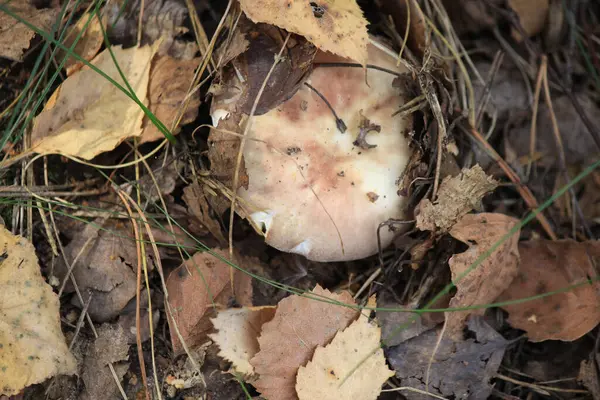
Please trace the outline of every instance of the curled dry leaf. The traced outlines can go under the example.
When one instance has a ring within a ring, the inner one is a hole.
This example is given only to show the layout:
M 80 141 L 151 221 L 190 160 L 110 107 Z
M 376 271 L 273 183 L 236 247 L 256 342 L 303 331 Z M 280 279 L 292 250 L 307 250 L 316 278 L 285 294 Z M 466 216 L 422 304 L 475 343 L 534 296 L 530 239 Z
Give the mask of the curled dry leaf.
M 106 79 L 91 69 L 85 68 L 69 77 L 58 87 L 40 114 L 36 117 L 32 133 L 33 150 L 39 153 L 57 153 L 84 158 L 88 160 L 103 152 L 112 150 L 127 138 L 141 135 L 144 112 L 137 104 Z M 116 46 L 112 50 L 121 70 L 140 101 L 147 103 L 146 99 L 151 61 L 157 47 L 144 46 L 125 49 Z M 108 50 L 104 50 L 92 61 L 94 65 L 121 85 L 127 88 Z
M 198 108 L 200 104 L 200 91 L 196 90 L 188 96 L 190 85 L 194 78 L 195 72 L 201 59 L 181 60 L 165 56 L 156 56 L 152 62 L 149 81 L 148 94 L 148 108 L 174 134 L 178 133 L 178 127 L 194 121 L 198 114 Z M 146 114 L 142 124 L 143 130 L 139 143 L 150 142 L 164 138 L 164 134 L 152 123 Z M 180 121 L 176 121 L 180 110 L 184 106 L 186 107 Z M 173 126 L 174 122 L 178 124 Z
M 561 290 L 590 279 L 595 279 L 594 283 L 574 288 L 568 291 L 539 299 L 502 307 L 510 313 L 508 321 L 515 328 L 526 330 L 530 341 L 537 342 L 547 340 L 556 340 L 573 341 L 584 335 L 600 323 L 600 288 L 598 267 L 600 259 L 600 241 L 590 241 L 579 243 L 572 240 L 538 240 L 519 243 L 519 250 L 521 260 L 517 276 L 509 287 L 498 297 L 497 301 L 509 301 Z
M 520 232 L 516 232 L 489 254 L 485 258 L 482 262 L 459 281 L 456 280 L 465 273 L 477 259 L 491 250 L 494 245 L 518 223 L 517 219 L 501 214 L 493 213 L 467 214 L 451 229 L 450 235 L 470 246 L 465 252 L 450 257 L 449 264 L 452 274 L 452 279 L 458 290 L 449 303 L 451 308 L 491 303 L 511 284 L 518 271 L 519 253 L 517 247 Z M 446 328 L 449 336 L 456 340 L 461 339 L 465 321 L 470 314 L 483 315 L 485 309 L 468 311 L 446 312 Z
M 175 353 L 181 352 L 184 348 L 178 338 L 177 329 L 188 347 L 193 348 L 203 343 L 211 326 L 210 317 L 214 315 L 215 311 L 213 307 L 225 308 L 234 301 L 241 305 L 252 306 L 252 284 L 250 276 L 236 269 L 233 273 L 233 283 L 230 279 L 232 267 L 211 254 L 204 252 L 195 255 L 169 274 L 167 281 L 168 299 L 172 315 L 167 311 L 173 348 Z M 228 253 L 217 248 L 214 252 L 224 258 L 228 260 Z
M 297 295 L 292 295 L 279 302 L 274 319 L 264 325 L 259 339 L 260 351 L 249 361 L 260 378 L 253 384 L 260 393 L 270 400 L 278 400 L 297 399 L 295 387 L 298 368 L 305 365 L 312 357 L 316 346 L 324 346 L 332 340 L 338 330 L 344 329 L 359 315 L 356 310 Z M 348 292 L 333 294 L 317 285 L 310 294 L 349 304 L 354 304 L 352 297 Z
M 446 232 L 463 216 L 478 206 L 483 196 L 497 187 L 497 182 L 491 177 L 486 174 L 478 164 L 469 169 L 463 169 L 460 174 L 454 177 L 446 177 L 440 185 L 437 198 L 433 203 L 428 199 L 423 199 L 418 206 L 419 211 L 416 217 L 416 227 L 422 230 L 436 231 L 438 229 L 442 232 Z
M 380 393 L 382 384 L 395 373 L 387 367 L 383 351 L 380 347 L 381 331 L 376 324 L 369 322 L 368 317 L 362 315 L 347 328 L 337 333 L 331 342 L 324 347 L 317 347 L 311 360 L 307 365 L 299 368 L 297 376 L 296 390 L 300 400 L 311 400 L 315 399 L 326 400 L 352 399 L 375 400 Z
M 220 347 L 219 355 L 225 359 L 232 362 L 233 369 L 237 372 L 249 377 L 254 374 L 254 369 L 249 360 L 259 351 L 258 337 L 262 328 L 263 324 L 273 319 L 275 313 L 276 307 L 272 306 L 262 306 L 260 307 L 253 307 L 235 308 L 226 310 L 219 312 L 216 318 L 211 319 L 213 325 L 219 332 L 208 336 Z
M 92 60 L 96 55 L 100 49 L 104 41 L 104 37 L 102 31 L 102 25 L 106 27 L 106 17 L 104 16 L 99 20 L 97 16 L 86 13 L 78 20 L 76 24 L 71 27 L 63 43 L 67 48 L 71 47 L 77 37 L 81 34 L 73 52 L 88 61 Z M 76 59 L 70 56 L 63 50 L 59 48 L 59 61 L 64 57 L 68 57 L 65 66 L 67 77 L 81 69 L 84 64 Z
M 36 33 L 5 12 L 0 12 L 0 57 L 8 58 L 14 61 L 22 61 L 23 54 L 30 46 L 30 42 Z M 59 13 L 59 9 L 55 8 L 38 9 L 29 1 L 22 0 L 9 2 L 3 1 L 3 5 L 8 6 L 10 10 L 28 22 L 42 30 L 49 31 L 52 23 Z
M 219 222 L 211 216 L 211 210 L 206 195 L 197 182 L 195 182 L 183 189 L 183 194 L 182 198 L 188 207 L 188 211 L 193 217 L 197 218 L 200 223 L 217 239 L 221 246 L 227 246 L 227 241 L 221 229 Z
M 24 387 L 41 382 L 50 377 L 61 374 L 76 374 L 76 362 L 68 348 L 61 330 L 58 298 L 42 277 L 33 245 L 25 239 L 11 234 L 5 227 L 0 226 L 0 395 L 17 395 Z
M 467 400 L 487 399 L 493 390 L 489 382 L 494 376 L 502 361 L 505 349 L 509 343 L 480 317 L 476 316 L 470 319 L 468 323 L 468 328 L 475 336 L 464 341 L 455 342 L 445 337 L 439 338 L 441 332 L 437 330 L 431 330 L 390 349 L 386 353 L 389 362 L 404 387 L 410 387 L 421 390 L 428 390 L 434 395 Z M 401 393 L 409 400 L 432 400 L 432 396 L 424 394 L 406 391 Z M 431 360 L 434 349 L 435 353 Z
M 291 32 L 304 36 L 316 46 L 321 49 L 356 61 L 365 66 L 367 60 L 367 45 L 369 40 L 367 30 L 367 22 L 355 0 L 334 0 L 310 2 L 302 0 L 241 0 L 241 7 L 245 14 L 254 22 L 272 24 Z
M 527 36 L 534 36 L 542 31 L 548 18 L 549 7 L 550 0 L 508 0 L 508 5 L 517 15 L 520 23 Z M 512 36 L 519 42 L 523 40 L 523 38 L 519 31 L 513 27 L 512 30 Z

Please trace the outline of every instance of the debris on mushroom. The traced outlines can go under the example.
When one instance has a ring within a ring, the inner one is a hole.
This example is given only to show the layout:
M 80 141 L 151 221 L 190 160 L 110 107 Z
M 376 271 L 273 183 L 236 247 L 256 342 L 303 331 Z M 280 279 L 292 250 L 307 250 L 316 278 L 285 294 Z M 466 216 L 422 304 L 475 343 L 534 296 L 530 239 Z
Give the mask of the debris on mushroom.
M 367 63 L 387 70 L 361 67 L 349 60 L 326 52 L 318 51 L 303 83 L 296 86 L 292 96 L 262 114 L 253 116 L 243 149 L 242 171 L 248 176 L 236 190 L 255 226 L 261 227 L 268 244 L 282 251 L 300 254 L 312 260 L 325 262 L 359 259 L 375 254 L 378 250 L 378 227 L 387 220 L 406 218 L 406 197 L 399 195 L 397 184 L 411 156 L 407 134 L 412 128 L 411 117 L 393 117 L 394 112 L 408 100 L 402 90 L 392 85 L 394 77 L 407 71 L 384 51 L 370 44 Z M 213 99 L 211 112 L 215 127 L 208 141 L 215 147 L 221 141 L 238 142 L 249 117 L 228 92 L 229 96 L 217 93 Z M 380 243 L 385 248 L 391 241 L 395 233 L 386 227 L 379 229 Z M 212 152 L 211 169 L 221 170 L 222 155 Z M 222 87 L 243 86 L 236 74 L 231 74 L 231 81 L 221 82 Z M 236 132 L 239 136 L 223 134 L 223 129 Z M 246 96 L 237 96 L 237 100 L 247 102 Z M 222 177 L 223 181 L 232 182 L 231 177 Z

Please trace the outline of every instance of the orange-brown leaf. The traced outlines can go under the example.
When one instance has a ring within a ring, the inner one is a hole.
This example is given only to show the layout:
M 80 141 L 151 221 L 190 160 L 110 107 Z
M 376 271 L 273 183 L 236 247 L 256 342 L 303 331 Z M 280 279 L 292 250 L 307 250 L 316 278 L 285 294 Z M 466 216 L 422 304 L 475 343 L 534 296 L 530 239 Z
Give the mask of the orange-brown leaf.
M 467 271 L 476 260 L 485 253 L 517 224 L 518 220 L 502 214 L 492 213 L 466 214 L 450 231 L 451 236 L 471 246 L 465 252 L 453 255 L 449 261 L 453 281 L 457 287 L 457 292 L 450 302 L 450 307 L 462 307 L 493 302 L 510 284 L 517 274 L 519 255 L 517 248 L 519 233 L 513 234 L 481 262 L 478 266 L 457 282 L 455 281 Z M 483 314 L 484 309 L 469 311 L 450 312 L 446 313 L 447 324 L 446 328 L 450 336 L 456 339 L 461 339 L 465 322 L 470 314 Z
M 169 297 L 169 304 L 173 313 L 173 318 L 169 317 L 169 323 L 174 353 L 180 352 L 183 348 L 179 340 L 174 324 L 175 323 L 187 346 L 192 347 L 203 343 L 212 325 L 209 318 L 215 315 L 215 308 L 225 308 L 235 298 L 238 304 L 250 306 L 252 298 L 252 285 L 250 276 L 237 270 L 233 272 L 233 291 L 230 279 L 230 266 L 209 253 L 196 253 L 192 258 L 170 273 L 167 282 L 167 286 Z M 226 252 L 221 250 L 214 251 L 223 257 L 228 258 Z
M 263 325 L 262 332 L 259 338 L 260 350 L 250 361 L 255 371 L 261 377 L 253 384 L 268 400 L 280 400 L 297 399 L 295 387 L 298 368 L 307 364 L 317 346 L 324 346 L 330 342 L 339 330 L 345 329 L 358 315 L 357 310 L 295 295 L 280 301 L 274 319 Z M 354 304 L 352 297 L 347 291 L 337 295 L 317 285 L 311 293 L 315 295 L 322 296 L 345 303 Z
M 577 242 L 570 240 L 551 241 L 546 239 L 520 243 L 519 250 L 521 261 L 517 277 L 498 299 L 499 302 L 519 299 L 565 289 L 570 286 L 591 279 L 598 278 L 598 267 L 600 260 L 600 241 Z M 558 340 L 571 341 L 584 335 L 600 323 L 600 284 L 597 280 L 594 284 L 580 286 L 565 292 L 534 300 L 502 307 L 509 312 L 509 322 L 512 326 L 526 331 L 530 341 Z

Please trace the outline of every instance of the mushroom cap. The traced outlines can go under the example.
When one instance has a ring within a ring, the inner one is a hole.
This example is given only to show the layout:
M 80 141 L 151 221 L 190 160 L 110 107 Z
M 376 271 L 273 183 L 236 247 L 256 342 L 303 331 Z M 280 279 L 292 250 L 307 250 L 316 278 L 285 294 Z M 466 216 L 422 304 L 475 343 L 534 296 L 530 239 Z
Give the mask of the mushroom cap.
M 253 117 L 243 153 L 249 184 L 238 189 L 238 196 L 243 199 L 251 212 L 250 216 L 263 230 L 268 244 L 282 251 L 300 254 L 311 260 L 324 262 L 360 259 L 374 254 L 378 251 L 377 232 L 379 224 L 391 218 L 404 218 L 406 198 L 398 194 L 398 184 L 410 157 L 408 131 L 412 128 L 411 117 L 391 116 L 406 102 L 400 89 L 393 86 L 394 75 L 377 70 L 352 67 L 322 67 L 316 66 L 306 81 L 324 96 L 347 127 L 345 133 L 339 132 L 333 112 L 315 92 L 304 84 L 290 99 L 263 115 Z M 407 71 L 396 65 L 395 60 L 376 47 L 370 45 L 368 63 L 402 73 Z M 363 148 L 354 144 L 365 118 L 380 127 L 380 132 L 370 131 L 366 137 L 366 142 L 377 147 Z M 319 52 L 314 62 L 352 62 L 329 53 Z M 381 246 L 388 246 L 394 233 L 384 227 L 380 230 Z M 214 117 L 225 115 L 215 109 Z

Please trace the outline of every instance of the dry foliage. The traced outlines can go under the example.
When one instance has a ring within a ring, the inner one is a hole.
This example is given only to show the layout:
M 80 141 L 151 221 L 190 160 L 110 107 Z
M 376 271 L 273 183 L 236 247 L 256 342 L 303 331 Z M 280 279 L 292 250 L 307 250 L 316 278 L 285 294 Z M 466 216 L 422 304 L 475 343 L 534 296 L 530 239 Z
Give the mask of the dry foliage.
M 446 232 L 463 216 L 478 206 L 483 196 L 497 187 L 497 182 L 491 177 L 487 175 L 479 165 L 476 165 L 469 169 L 463 169 L 460 174 L 454 177 L 446 177 L 440 185 L 437 198 L 433 203 L 428 199 L 423 199 L 418 206 L 419 211 L 416 217 L 416 225 L 418 229 L 425 230 L 434 231 L 438 229 L 442 232 Z
M 76 362 L 66 344 L 61 328 L 59 312 L 59 299 L 42 277 L 33 245 L 25 239 L 11 234 L 5 227 L 0 226 L 0 395 L 16 395 L 25 387 L 41 382 L 50 377 L 61 374 L 76 374 Z
M 225 310 L 218 313 L 217 317 L 212 319 L 213 326 L 219 331 L 215 334 L 209 335 L 214 342 L 219 346 L 220 350 L 219 355 L 225 359 L 232 362 L 233 369 L 237 372 L 247 376 L 254 375 L 254 369 L 249 361 L 259 350 L 258 338 L 263 324 L 271 320 L 274 316 L 276 310 L 274 306 L 263 306 L 261 307 L 251 307 L 237 308 Z
M 293 295 L 279 302 L 274 319 L 264 325 L 259 340 L 260 350 L 250 361 L 256 372 L 260 377 L 254 384 L 261 394 L 270 400 L 278 400 L 297 399 L 295 387 L 298 368 L 305 365 L 312 357 L 316 346 L 323 346 L 330 342 L 339 330 L 344 329 L 359 315 L 357 311 L 349 308 L 320 301 L 297 295 Z M 317 285 L 310 293 L 348 304 L 354 304 L 352 297 L 348 292 L 333 294 Z
M 73 50 L 73 52 L 89 62 L 96 56 L 104 41 L 101 24 L 106 25 L 106 17 L 101 17 L 100 21 L 96 15 L 90 17 L 90 14 L 84 14 L 70 29 L 63 43 L 65 47 L 70 48 L 79 34 L 83 31 L 78 41 Z M 69 57 L 65 64 L 66 73 L 69 76 L 81 69 L 84 64 L 76 59 L 69 56 L 64 50 L 59 50 L 60 57 Z
M 455 238 L 469 245 L 469 249 L 462 253 L 453 255 L 449 261 L 453 281 L 457 287 L 457 292 L 450 302 L 450 308 L 492 303 L 510 284 L 517 274 L 519 255 L 517 247 L 519 236 L 519 231 L 512 235 L 497 248 L 488 255 L 479 265 L 460 280 L 456 282 L 459 277 L 466 272 L 479 257 L 485 254 L 505 235 L 518 223 L 517 219 L 501 214 L 491 213 L 465 215 L 451 230 L 450 234 Z M 451 312 L 446 313 L 446 328 L 449 335 L 456 340 L 461 338 L 466 319 L 472 314 L 483 315 L 485 309 Z
M 239 305 L 252 306 L 252 284 L 250 276 L 237 270 L 233 270 L 233 284 L 230 280 L 230 265 L 208 253 L 196 253 L 192 258 L 170 273 L 166 283 L 169 295 L 169 304 L 173 314 L 172 318 L 168 314 L 173 349 L 175 353 L 181 352 L 183 348 L 178 338 L 175 323 L 187 346 L 194 347 L 204 342 L 211 327 L 210 317 L 214 315 L 214 308 L 226 308 L 234 299 Z M 214 252 L 227 259 L 227 252 L 217 248 Z
M 509 287 L 499 296 L 498 301 L 509 301 L 561 290 L 589 279 L 596 279 L 595 283 L 578 287 L 568 291 L 539 299 L 502 307 L 509 312 L 509 322 L 513 327 L 525 330 L 530 341 L 537 342 L 547 340 L 556 340 L 573 341 L 586 334 L 600 323 L 600 284 L 598 280 L 598 263 L 600 259 L 600 241 L 590 241 L 579 243 L 572 240 L 550 241 L 546 239 L 519 243 L 519 251 L 521 258 L 517 276 Z
M 111 150 L 127 138 L 141 135 L 144 112 L 139 106 L 116 87 L 92 69 L 86 68 L 69 77 L 59 86 L 45 106 L 43 111 L 36 117 L 32 133 L 33 150 L 39 153 L 57 153 L 80 157 L 88 160 L 103 152 Z M 126 49 L 114 46 L 112 50 L 124 75 L 140 100 L 145 103 L 148 85 L 151 62 L 157 47 L 145 46 Z M 127 87 L 120 75 L 108 50 L 104 50 L 91 62 L 123 87 Z
M 316 399 L 329 400 L 350 399 L 375 400 L 380 393 L 382 384 L 395 373 L 387 367 L 383 351 L 380 347 L 381 331 L 377 325 L 370 322 L 365 315 L 362 315 L 345 330 L 339 332 L 329 344 L 324 347 L 317 347 L 311 360 L 307 365 L 299 368 L 297 376 L 296 389 L 300 400 L 309 400 Z
M 21 61 L 25 50 L 29 48 L 31 39 L 35 36 L 35 32 L 6 13 L 0 11 L 0 57 L 8 58 L 14 61 Z M 39 9 L 34 6 L 31 1 L 23 0 L 10 2 L 9 7 L 14 12 L 20 17 L 37 27 L 46 31 L 50 30 L 51 25 L 60 12 L 57 8 L 53 8 Z
M 509 7 L 518 15 L 519 21 L 523 29 L 528 36 L 534 36 L 542 31 L 547 21 L 549 9 L 549 0 L 509 0 L 508 3 Z M 519 31 L 513 28 L 512 31 L 512 36 L 518 41 L 522 41 L 523 39 Z
M 355 0 L 333 0 L 317 3 L 299 0 L 241 0 L 241 6 L 243 11 L 253 22 L 273 24 L 290 32 L 304 36 L 316 46 L 321 49 L 356 61 L 365 66 L 367 60 L 367 45 L 369 41 L 367 30 L 367 22 Z

